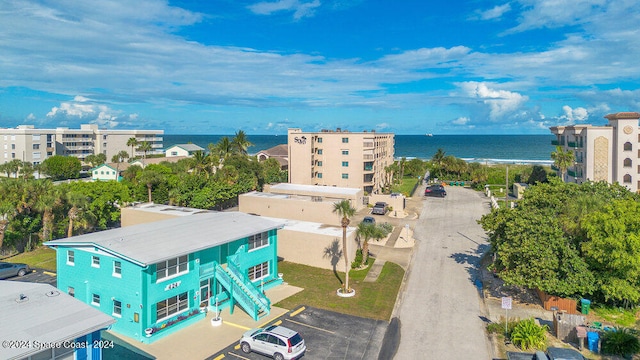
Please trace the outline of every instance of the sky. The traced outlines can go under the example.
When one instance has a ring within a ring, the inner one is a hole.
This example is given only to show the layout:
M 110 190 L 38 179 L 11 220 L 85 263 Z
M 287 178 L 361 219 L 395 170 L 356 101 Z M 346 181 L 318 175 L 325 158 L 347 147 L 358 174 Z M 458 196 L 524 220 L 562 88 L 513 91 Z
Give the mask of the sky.
M 233 134 L 240 129 L 249 134 L 286 134 L 288 127 L 311 131 L 340 128 L 352 131 L 372 130 L 402 134 L 550 134 L 549 126 L 580 124 L 605 125 L 604 115 L 622 111 L 640 111 L 640 3 L 636 0 L 520 0 L 506 1 L 460 0 L 437 1 L 423 0 L 272 0 L 264 1 L 218 0 L 199 1 L 125 0 L 1 0 L 0 5 L 0 127 L 12 128 L 25 123 L 41 128 L 72 127 L 90 123 L 109 129 L 159 129 L 168 134 Z

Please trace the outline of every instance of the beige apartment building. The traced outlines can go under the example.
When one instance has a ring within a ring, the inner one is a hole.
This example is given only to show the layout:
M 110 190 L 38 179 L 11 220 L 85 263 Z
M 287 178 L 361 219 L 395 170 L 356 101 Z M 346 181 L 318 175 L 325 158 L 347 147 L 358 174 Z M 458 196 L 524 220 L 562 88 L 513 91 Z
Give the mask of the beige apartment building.
M 608 124 L 603 126 L 583 125 L 562 126 L 550 127 L 551 132 L 556 136 L 556 140 L 552 141 L 552 145 L 560 145 L 566 150 L 573 151 L 575 158 L 574 164 L 567 170 L 565 181 L 580 183 L 587 181 L 605 181 L 611 183 L 618 183 L 635 192 L 640 189 L 640 133 L 639 126 L 640 112 L 620 112 L 604 116 L 609 120 Z
M 0 128 L 0 164 L 16 159 L 33 163 L 37 165 L 50 156 L 56 155 L 75 156 L 83 162 L 87 155 L 103 153 L 109 159 L 123 149 L 131 154 L 131 147 L 127 145 L 127 141 L 133 137 L 140 143 L 145 141 L 150 143 L 152 150 L 146 154 L 162 154 L 164 130 L 113 130 L 99 129 L 97 125 L 91 124 L 84 124 L 78 129 L 61 128 L 51 129 L 38 129 L 31 125 L 21 125 L 15 128 Z M 142 156 L 142 152 L 134 150 L 134 156 Z
M 392 164 L 394 160 L 394 134 L 390 133 L 365 132 L 352 132 L 340 129 L 334 130 L 323 130 L 319 132 L 304 132 L 297 128 L 288 130 L 289 176 L 289 182 L 295 184 L 331 186 L 362 189 L 369 194 L 379 193 L 383 187 L 385 176 L 385 167 Z

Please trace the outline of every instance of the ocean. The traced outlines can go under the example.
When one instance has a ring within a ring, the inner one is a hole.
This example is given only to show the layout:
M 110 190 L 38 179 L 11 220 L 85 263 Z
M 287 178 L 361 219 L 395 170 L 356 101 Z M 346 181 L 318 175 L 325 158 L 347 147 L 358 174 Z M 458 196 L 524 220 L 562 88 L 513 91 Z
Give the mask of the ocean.
M 446 155 L 452 155 L 470 162 L 521 164 L 551 164 L 550 154 L 555 150 L 551 143 L 556 137 L 552 135 L 435 135 L 431 136 L 421 135 L 395 135 L 395 158 L 417 158 L 427 160 L 433 156 L 439 148 L 443 149 Z M 165 134 L 163 143 L 166 148 L 176 144 L 193 143 L 206 149 L 209 143 L 217 143 L 219 139 L 226 135 L 175 135 Z M 255 145 L 249 148 L 249 153 L 253 154 L 277 145 L 287 143 L 287 135 L 247 135 L 248 140 Z

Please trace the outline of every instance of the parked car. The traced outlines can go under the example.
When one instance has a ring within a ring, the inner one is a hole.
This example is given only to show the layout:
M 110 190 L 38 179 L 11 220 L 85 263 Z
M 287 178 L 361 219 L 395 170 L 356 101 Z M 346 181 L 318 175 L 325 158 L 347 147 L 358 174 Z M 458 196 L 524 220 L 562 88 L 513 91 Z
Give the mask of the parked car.
M 385 215 L 388 209 L 387 203 L 385 202 L 376 202 L 373 208 L 371 213 L 373 214 L 380 215 Z
M 376 224 L 376 221 L 374 217 L 366 216 L 362 221 L 362 223 L 369 224 Z
M 513 352 L 508 351 L 507 354 L 507 360 L 548 360 L 547 356 L 541 351 L 536 351 L 535 353 L 531 353 Z
M 550 347 L 546 349 L 549 360 L 586 360 L 578 351 L 568 348 Z
M 444 198 L 447 194 L 445 188 L 441 185 L 431 185 L 426 188 L 424 194 L 426 196 L 442 197 Z
M 21 277 L 32 271 L 27 264 L 18 263 L 14 263 L 0 262 L 0 279 L 5 279 L 10 277 L 19 276 Z
M 240 341 L 241 350 L 245 353 L 256 352 L 272 357 L 276 360 L 284 360 L 297 359 L 303 356 L 306 350 L 305 340 L 298 333 L 285 327 L 273 325 L 263 329 L 259 328 L 245 332 Z

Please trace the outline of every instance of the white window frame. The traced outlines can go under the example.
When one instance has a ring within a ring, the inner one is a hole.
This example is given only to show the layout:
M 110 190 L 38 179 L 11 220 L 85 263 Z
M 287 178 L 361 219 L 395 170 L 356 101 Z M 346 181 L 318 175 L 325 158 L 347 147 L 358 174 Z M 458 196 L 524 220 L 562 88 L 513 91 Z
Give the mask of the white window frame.
M 113 316 L 121 318 L 122 316 L 122 302 L 114 299 L 113 301 L 113 305 L 112 314 Z
M 255 234 L 248 237 L 248 243 L 247 248 L 249 252 L 252 251 L 256 250 L 269 246 L 269 236 L 268 232 L 260 232 L 262 233 Z
M 113 265 L 113 270 L 112 275 L 115 277 L 121 278 L 122 276 L 122 264 L 120 261 L 114 260 Z
M 270 272 L 269 264 L 269 260 L 264 262 L 256 265 L 249 268 L 248 271 L 248 275 L 249 279 L 253 282 L 263 279 L 269 276 Z
M 75 254 L 74 250 L 67 250 L 67 265 L 74 266 L 75 264 Z
M 91 266 L 95 268 L 100 268 L 100 257 L 95 255 L 92 255 L 92 261 Z
M 93 293 L 92 296 L 91 304 L 96 306 L 100 306 L 100 295 L 98 294 Z
M 158 322 L 189 310 L 189 300 L 188 291 L 183 293 L 179 294 L 160 301 L 156 303 L 156 322 Z M 162 314 L 160 314 L 160 305 L 164 305 Z M 171 304 L 170 301 L 175 298 L 175 303 Z M 163 315 L 162 317 L 159 315 Z
M 164 281 L 168 279 L 174 278 L 183 274 L 188 273 L 189 269 L 189 262 L 188 255 L 184 255 L 179 257 L 166 260 L 162 262 L 156 263 L 156 282 L 160 282 Z M 171 273 L 171 269 L 176 269 L 175 273 Z M 175 260 L 175 265 L 171 263 Z

